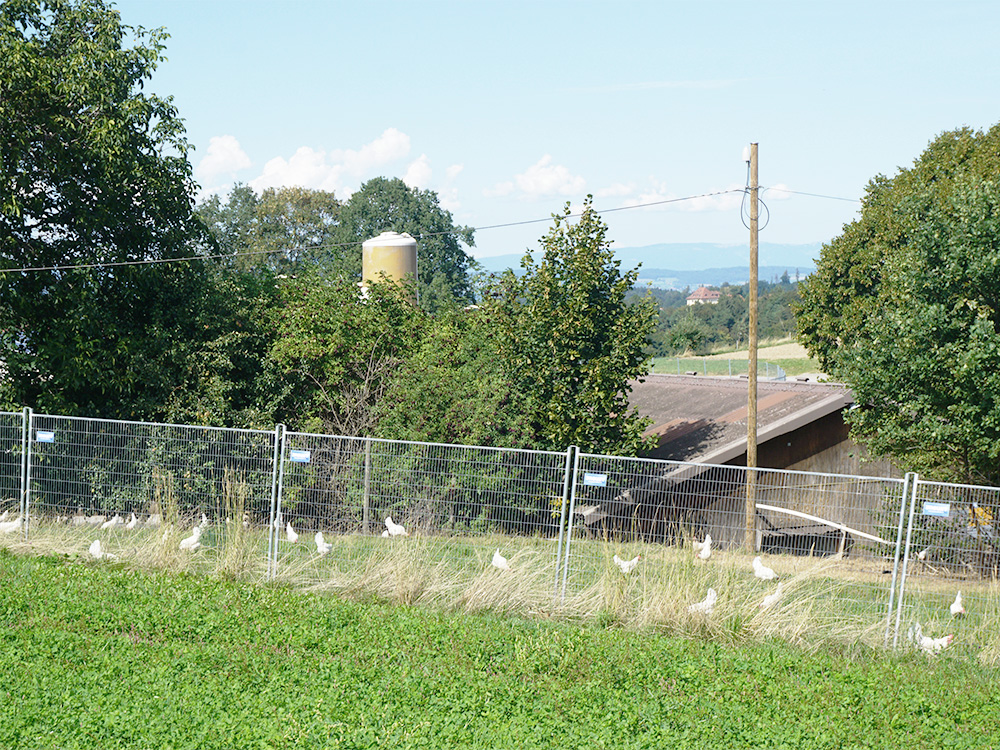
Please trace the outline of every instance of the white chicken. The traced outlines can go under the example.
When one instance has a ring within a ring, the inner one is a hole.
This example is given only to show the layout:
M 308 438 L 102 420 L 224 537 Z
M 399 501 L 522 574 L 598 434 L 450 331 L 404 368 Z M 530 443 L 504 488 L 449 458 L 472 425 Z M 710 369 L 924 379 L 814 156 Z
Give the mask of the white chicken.
M 133 511 L 128 521 L 125 525 L 126 530 L 134 530 L 138 524 L 138 519 Z
M 296 543 L 299 537 L 298 533 L 294 531 L 293 527 L 290 521 L 286 524 L 286 534 L 287 540 L 291 543 Z
M 640 560 L 640 555 L 638 555 L 634 558 L 630 560 L 623 560 L 617 554 L 613 556 L 614 564 L 619 568 L 623 575 L 627 575 L 635 569 Z
M 381 533 L 381 537 L 384 538 L 389 538 L 390 536 L 389 531 L 384 529 Z
M 121 515 L 116 514 L 110 519 L 101 524 L 101 529 L 110 529 L 115 527 L 124 525 L 124 520 Z
M 955 637 L 951 634 L 935 638 L 923 635 L 922 628 L 920 623 L 916 623 L 908 632 L 910 639 L 923 651 L 927 654 L 932 656 L 949 647 Z
M 761 609 L 768 609 L 774 606 L 780 599 L 782 595 L 782 583 L 779 582 L 776 590 L 771 594 L 765 596 L 759 605 Z
M 921 562 L 925 562 L 930 551 L 932 547 L 928 546 L 922 550 L 917 553 L 917 559 Z
M 9 516 L 10 512 L 9 510 L 5 510 L 2 515 L 1 513 L 0 516 L 0 522 L 3 522 L 7 520 Z
M 322 531 L 318 531 L 315 535 L 314 539 L 317 549 L 318 554 L 322 556 L 330 552 L 332 544 L 325 541 Z
M 699 543 L 694 541 L 695 548 L 698 553 L 697 558 L 703 561 L 707 561 L 710 557 L 712 552 L 711 548 L 712 540 L 710 535 L 706 533 L 704 542 Z
M 178 548 L 181 550 L 195 551 L 200 548 L 200 537 L 202 533 L 202 530 L 200 526 L 195 526 L 191 535 L 181 540 Z
M 21 528 L 23 518 L 20 514 L 18 517 L 11 521 L 0 523 L 0 533 L 7 534 L 13 533 Z
M 405 526 L 393 522 L 391 516 L 387 516 L 385 520 L 386 529 L 391 537 L 399 536 L 408 536 L 408 533 L 404 527 Z
M 717 593 L 714 588 L 709 588 L 705 599 L 688 607 L 688 612 L 704 614 L 708 615 L 712 613 L 715 604 L 717 600 Z
M 959 590 L 954 601 L 950 606 L 950 612 L 953 617 L 959 617 L 957 618 L 965 617 L 966 613 L 963 603 L 961 592 Z
M 202 530 L 208 529 L 208 520 L 206 514 L 202 512 L 201 517 L 201 521 L 199 525 Z
M 162 522 L 162 518 L 161 514 L 157 513 L 155 514 L 151 514 L 145 523 L 146 525 L 151 527 L 155 527 L 159 526 Z
M 761 556 L 757 556 L 752 561 L 752 566 L 756 577 L 763 580 L 773 580 L 778 577 L 773 569 L 763 564 Z
M 507 559 L 500 553 L 499 548 L 497 548 L 494 554 L 491 562 L 492 566 L 499 569 L 508 571 L 512 570 Z
M 117 555 L 105 552 L 102 547 L 100 539 L 95 539 L 89 547 L 89 554 L 95 559 L 100 559 L 104 558 L 111 559 L 117 559 Z

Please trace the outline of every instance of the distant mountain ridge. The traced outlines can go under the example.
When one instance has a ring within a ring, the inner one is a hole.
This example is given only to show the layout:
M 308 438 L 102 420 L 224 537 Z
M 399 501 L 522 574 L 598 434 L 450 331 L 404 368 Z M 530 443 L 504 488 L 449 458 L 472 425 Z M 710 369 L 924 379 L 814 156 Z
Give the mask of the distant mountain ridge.
M 637 248 L 614 248 L 616 258 L 625 270 L 639 267 L 639 286 L 681 289 L 690 286 L 746 283 L 749 277 L 749 246 L 705 243 L 663 243 Z M 765 281 L 780 277 L 785 271 L 793 280 L 797 277 L 803 278 L 815 270 L 822 243 L 794 244 L 760 243 L 758 251 L 758 279 Z M 487 272 L 497 273 L 510 268 L 519 271 L 522 254 L 508 254 L 477 259 Z

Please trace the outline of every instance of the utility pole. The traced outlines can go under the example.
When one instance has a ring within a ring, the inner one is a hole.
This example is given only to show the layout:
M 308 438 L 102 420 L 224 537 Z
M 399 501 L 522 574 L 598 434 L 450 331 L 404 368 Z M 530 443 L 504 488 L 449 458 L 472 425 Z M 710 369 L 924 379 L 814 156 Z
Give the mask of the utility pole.
M 748 351 L 748 378 L 746 503 L 745 510 L 745 547 L 748 551 L 756 549 L 756 530 L 757 440 L 757 383 L 758 307 L 758 143 L 750 143 L 749 177 L 750 217 L 750 264 L 748 306 L 749 310 Z

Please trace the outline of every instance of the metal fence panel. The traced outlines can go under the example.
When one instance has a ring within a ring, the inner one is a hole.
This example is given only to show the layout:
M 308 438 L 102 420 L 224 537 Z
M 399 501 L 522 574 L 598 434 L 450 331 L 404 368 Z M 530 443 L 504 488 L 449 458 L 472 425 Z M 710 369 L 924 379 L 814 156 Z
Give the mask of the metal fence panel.
M 59 550 L 82 552 L 96 539 L 101 539 L 104 551 L 112 554 L 151 555 L 179 551 L 179 541 L 191 535 L 195 526 L 200 527 L 200 562 L 224 568 L 241 560 L 239 567 L 249 569 L 266 563 L 263 530 L 269 527 L 273 482 L 274 434 L 269 432 L 92 419 L 49 415 L 31 415 L 27 500 L 32 538 L 47 534 Z
M 21 513 L 23 442 L 25 426 L 25 418 L 23 413 L 0 412 L 0 515 L 6 514 L 3 521 L 15 518 Z
M 478 577 L 497 573 L 490 563 L 498 549 L 515 566 L 546 574 L 554 582 L 566 475 L 566 454 L 560 453 L 330 436 L 288 432 L 283 450 L 280 502 L 282 532 L 277 566 L 280 577 L 308 584 L 347 587 L 384 579 L 384 586 L 411 586 L 425 592 L 438 585 L 456 588 L 473 585 Z
M 913 494 L 913 511 L 907 528 L 909 545 L 906 551 L 901 614 L 902 642 L 914 645 L 915 628 L 919 625 L 923 636 L 937 638 L 951 635 L 956 649 L 994 662 L 1000 654 L 1000 638 L 995 630 L 1000 618 L 1000 589 L 997 582 L 1000 575 L 1000 536 L 997 525 L 997 516 L 1000 511 L 1000 487 L 978 486 L 917 480 Z
M 749 600 L 762 599 L 774 586 L 757 577 L 751 564 L 757 554 L 784 584 L 782 596 L 789 600 L 793 593 L 810 600 L 817 615 L 822 613 L 821 600 L 838 600 L 837 618 L 854 620 L 876 641 L 876 628 L 885 628 L 897 543 L 900 506 L 904 499 L 904 480 L 760 469 L 754 470 L 755 538 L 745 545 L 747 485 L 751 470 L 741 467 L 580 454 L 575 476 L 570 537 L 564 569 L 564 592 L 572 594 L 621 574 L 615 562 L 639 558 L 649 582 L 673 590 L 678 601 L 699 602 L 710 586 L 721 596 L 728 588 L 744 607 Z M 707 534 L 711 539 L 707 561 L 698 556 Z

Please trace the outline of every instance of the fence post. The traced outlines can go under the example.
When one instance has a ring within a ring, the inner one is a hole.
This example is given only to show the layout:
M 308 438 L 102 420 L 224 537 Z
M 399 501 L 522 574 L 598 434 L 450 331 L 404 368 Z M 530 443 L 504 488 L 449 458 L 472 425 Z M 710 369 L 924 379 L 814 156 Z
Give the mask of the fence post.
M 370 532 L 370 484 L 371 462 L 371 445 L 372 439 L 369 437 L 365 439 L 365 454 L 364 475 L 363 498 L 363 533 L 367 536 Z
M 920 475 L 914 474 L 911 490 L 911 499 L 902 567 L 897 604 L 893 649 L 897 649 L 899 637 L 899 630 L 901 621 L 906 579 L 908 568 L 916 501 Z
M 19 514 L 23 521 L 23 528 L 24 540 L 28 541 L 28 511 L 30 476 L 30 461 L 31 431 L 30 426 L 33 414 L 30 407 L 24 407 L 22 414 L 22 433 L 21 438 L 22 442 L 20 476 L 20 491 Z
M 558 539 L 553 594 L 554 598 L 558 596 L 559 590 L 559 575 L 561 564 L 563 543 L 566 530 L 567 507 L 575 482 L 575 477 L 573 469 L 577 446 L 570 445 L 566 452 L 566 460 L 565 465 Z
M 277 557 L 278 539 L 280 530 L 276 529 L 276 522 L 280 509 L 281 499 L 283 491 L 283 482 L 285 447 L 285 424 L 278 424 L 275 429 L 272 471 L 272 485 L 270 514 L 268 528 L 268 579 L 275 579 L 277 572 Z
M 580 454 L 578 448 L 576 448 L 573 464 L 572 479 L 572 487 L 570 495 L 570 504 L 568 512 L 566 542 L 563 568 L 562 573 L 562 587 L 561 596 L 563 603 L 565 600 L 569 563 L 570 546 L 572 539 L 573 520 L 575 511 L 576 491 L 579 470 Z
M 884 647 L 888 647 L 889 637 L 892 620 L 893 606 L 895 602 L 895 592 L 898 578 L 903 529 L 906 504 L 910 494 L 911 483 L 916 474 L 909 471 L 905 476 L 903 490 L 900 500 L 899 514 L 897 524 L 897 537 L 895 546 L 893 571 L 886 617 L 886 627 L 884 641 Z

